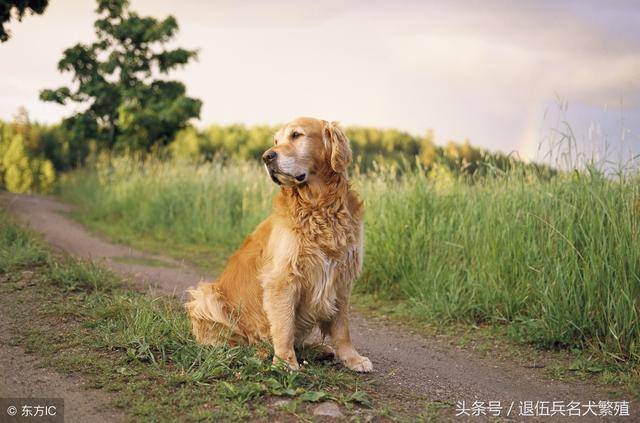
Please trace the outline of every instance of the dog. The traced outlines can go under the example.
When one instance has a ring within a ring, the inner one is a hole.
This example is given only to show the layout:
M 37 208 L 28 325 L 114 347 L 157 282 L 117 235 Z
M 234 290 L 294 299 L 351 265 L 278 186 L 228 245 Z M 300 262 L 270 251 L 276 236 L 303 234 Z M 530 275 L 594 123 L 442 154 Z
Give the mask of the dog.
M 313 118 L 297 118 L 277 131 L 274 137 L 274 145 L 263 154 L 262 158 L 269 177 L 282 188 L 273 201 L 273 212 L 254 231 L 231 257 L 218 279 L 212 283 L 201 283 L 197 288 L 188 290 L 191 299 L 185 304 L 196 341 L 203 344 L 253 344 L 265 341 L 273 343 L 274 363 L 283 361 L 293 370 L 300 369 L 295 350 L 312 346 L 338 358 L 347 368 L 359 372 L 372 372 L 372 362 L 357 352 L 351 341 L 349 327 L 349 306 L 352 284 L 361 271 L 363 256 L 363 203 L 348 182 L 347 168 L 353 159 L 349 141 L 337 123 Z M 312 344 L 306 340 L 315 327 L 319 327 L 323 339 L 329 338 L 333 347 L 324 343 Z

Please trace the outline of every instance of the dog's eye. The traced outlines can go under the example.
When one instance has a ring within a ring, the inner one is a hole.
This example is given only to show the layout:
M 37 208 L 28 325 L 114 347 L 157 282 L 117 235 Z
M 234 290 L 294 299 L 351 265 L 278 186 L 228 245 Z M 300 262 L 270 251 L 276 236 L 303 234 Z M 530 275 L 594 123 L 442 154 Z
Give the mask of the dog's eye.
M 274 145 L 277 145 L 278 143 L 277 139 L 275 137 L 274 139 Z
M 295 131 L 291 133 L 291 138 L 294 140 L 303 135 L 302 133 Z

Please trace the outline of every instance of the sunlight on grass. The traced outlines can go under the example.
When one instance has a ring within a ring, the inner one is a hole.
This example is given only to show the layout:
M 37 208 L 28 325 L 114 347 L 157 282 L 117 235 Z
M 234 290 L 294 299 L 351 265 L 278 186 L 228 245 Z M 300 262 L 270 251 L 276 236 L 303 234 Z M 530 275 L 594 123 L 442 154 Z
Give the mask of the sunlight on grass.
M 362 194 L 367 208 L 364 274 L 356 284 L 356 291 L 408 303 L 416 315 L 440 321 L 486 322 L 511 325 L 515 338 L 547 347 L 594 348 L 613 362 L 639 361 L 640 241 L 638 237 L 638 218 L 640 214 L 640 182 L 637 176 L 606 177 L 592 169 L 542 179 L 525 168 L 481 178 L 458 177 L 438 167 L 429 172 L 419 169 L 402 173 L 383 169 L 353 178 L 354 187 Z M 269 212 L 277 187 L 269 181 L 260 167 L 250 163 L 196 164 L 116 159 L 98 166 L 95 171 L 85 170 L 65 176 L 60 187 L 63 197 L 80 205 L 84 221 L 102 226 L 112 238 L 127 232 L 129 240 L 136 235 L 174 255 L 184 258 L 180 245 L 211 253 L 213 262 L 221 263 Z

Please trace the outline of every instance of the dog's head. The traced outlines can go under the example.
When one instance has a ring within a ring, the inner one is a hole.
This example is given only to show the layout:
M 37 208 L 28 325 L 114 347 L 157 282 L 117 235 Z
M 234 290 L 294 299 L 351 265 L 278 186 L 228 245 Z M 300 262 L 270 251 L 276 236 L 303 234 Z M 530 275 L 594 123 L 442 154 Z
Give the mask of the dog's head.
M 278 130 L 274 137 L 274 146 L 266 151 L 262 157 L 268 172 L 273 181 L 279 184 L 290 186 L 297 186 L 309 183 L 323 182 L 329 177 L 335 174 L 344 174 L 352 159 L 352 155 L 348 140 L 343 132 L 336 123 L 312 118 L 298 118 Z

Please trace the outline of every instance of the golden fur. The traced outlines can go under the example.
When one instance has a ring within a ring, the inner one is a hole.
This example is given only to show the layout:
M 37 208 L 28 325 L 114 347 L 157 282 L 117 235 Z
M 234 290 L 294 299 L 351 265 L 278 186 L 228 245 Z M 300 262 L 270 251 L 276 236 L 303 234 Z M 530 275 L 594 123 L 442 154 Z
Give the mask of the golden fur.
M 314 327 L 319 326 L 322 335 L 331 339 L 337 356 L 348 368 L 363 372 L 372 371 L 371 361 L 356 351 L 350 340 L 348 314 L 351 285 L 361 270 L 363 234 L 363 205 L 357 194 L 350 189 L 346 169 L 351 161 L 351 151 L 346 137 L 335 123 L 311 118 L 299 118 L 286 125 L 275 134 L 275 145 L 263 156 L 269 176 L 283 187 L 274 200 L 272 214 L 260 224 L 231 258 L 216 282 L 202 284 L 189 291 L 191 298 L 186 306 L 196 339 L 202 344 L 272 342 L 275 354 L 274 361 L 281 358 L 293 369 L 299 369 L 294 347 L 301 347 Z

